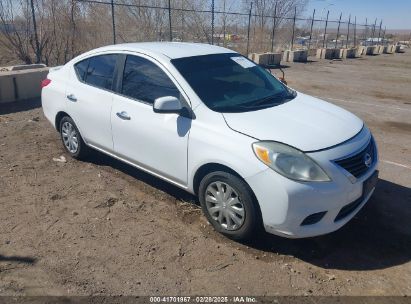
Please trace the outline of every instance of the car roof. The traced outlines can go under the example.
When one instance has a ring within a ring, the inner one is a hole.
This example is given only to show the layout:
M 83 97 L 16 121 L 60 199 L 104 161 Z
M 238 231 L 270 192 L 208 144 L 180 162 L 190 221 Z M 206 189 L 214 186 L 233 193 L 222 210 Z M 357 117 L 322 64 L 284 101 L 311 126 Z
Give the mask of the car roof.
M 234 51 L 221 47 L 207 44 L 197 43 L 175 42 L 145 42 L 141 43 L 128 43 L 112 45 L 99 48 L 90 52 L 111 51 L 132 51 L 144 53 L 148 55 L 163 55 L 173 59 L 187 57 L 198 56 L 211 54 L 228 53 L 235 53 Z

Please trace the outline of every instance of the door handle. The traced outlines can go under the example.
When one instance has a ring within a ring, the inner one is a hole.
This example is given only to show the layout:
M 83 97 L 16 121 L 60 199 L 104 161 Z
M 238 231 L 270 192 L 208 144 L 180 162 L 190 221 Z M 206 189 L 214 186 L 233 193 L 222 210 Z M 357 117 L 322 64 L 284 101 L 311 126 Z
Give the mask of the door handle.
M 66 96 L 67 98 L 68 99 L 73 102 L 76 102 L 77 100 L 77 98 L 72 94 L 70 94 Z
M 129 120 L 132 118 L 126 113 L 128 112 L 123 111 L 121 112 L 117 112 L 116 115 L 121 119 L 125 120 Z

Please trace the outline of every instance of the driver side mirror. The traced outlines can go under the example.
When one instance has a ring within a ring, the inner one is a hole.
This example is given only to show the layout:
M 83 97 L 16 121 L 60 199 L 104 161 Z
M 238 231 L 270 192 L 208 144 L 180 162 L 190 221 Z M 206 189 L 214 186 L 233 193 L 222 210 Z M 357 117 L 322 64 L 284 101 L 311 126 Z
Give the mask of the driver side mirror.
M 173 96 L 164 96 L 166 97 L 161 97 L 154 100 L 153 109 L 154 113 L 175 113 L 180 114 L 183 108 L 181 101 L 177 98 Z

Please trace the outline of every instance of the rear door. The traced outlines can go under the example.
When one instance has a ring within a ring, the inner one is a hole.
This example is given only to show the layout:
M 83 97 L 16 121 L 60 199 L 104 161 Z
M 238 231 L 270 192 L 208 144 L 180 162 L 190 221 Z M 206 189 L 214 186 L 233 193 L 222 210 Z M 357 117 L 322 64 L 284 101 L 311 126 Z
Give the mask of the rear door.
M 104 54 L 90 57 L 79 62 L 74 65 L 75 72 L 72 75 L 66 90 L 66 98 L 68 102 L 68 110 L 79 129 L 82 136 L 86 142 L 96 147 L 109 151 L 113 151 L 113 144 L 111 132 L 111 123 L 110 121 L 113 98 L 113 90 L 116 77 L 118 54 Z
M 166 178 L 171 181 L 181 185 L 187 185 L 187 149 L 189 132 L 191 127 L 191 119 L 175 114 L 162 114 L 153 112 L 153 103 L 156 98 L 167 96 L 173 96 L 184 99 L 171 75 L 156 62 L 147 57 L 142 56 L 128 55 L 125 59 L 124 70 L 120 71 L 121 79 L 118 90 L 119 94 L 114 97 L 111 117 L 114 146 L 115 153 L 121 157 L 126 159 L 153 173 Z

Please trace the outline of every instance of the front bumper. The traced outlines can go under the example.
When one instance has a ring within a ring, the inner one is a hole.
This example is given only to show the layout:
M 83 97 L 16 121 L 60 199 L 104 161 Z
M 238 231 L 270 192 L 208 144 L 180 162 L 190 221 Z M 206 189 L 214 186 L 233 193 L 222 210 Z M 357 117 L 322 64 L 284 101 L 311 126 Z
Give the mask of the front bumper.
M 345 170 L 335 164 L 332 160 L 346 156 L 366 145 L 370 139 L 371 135 L 368 129 L 364 128 L 356 137 L 349 141 L 331 149 L 308 154 L 331 176 L 332 182 L 297 182 L 286 178 L 270 169 L 266 170 L 246 179 L 255 194 L 260 206 L 265 230 L 270 233 L 291 238 L 298 238 L 311 237 L 329 233 L 340 228 L 353 218 L 369 199 L 374 191 L 373 189 L 363 195 L 363 183 L 374 174 L 378 167 L 378 155 L 375 156 L 375 160 L 373 164 L 364 175 L 356 179 L 350 178 Z

